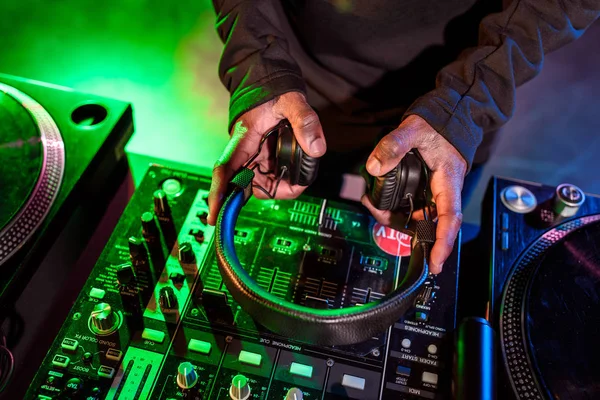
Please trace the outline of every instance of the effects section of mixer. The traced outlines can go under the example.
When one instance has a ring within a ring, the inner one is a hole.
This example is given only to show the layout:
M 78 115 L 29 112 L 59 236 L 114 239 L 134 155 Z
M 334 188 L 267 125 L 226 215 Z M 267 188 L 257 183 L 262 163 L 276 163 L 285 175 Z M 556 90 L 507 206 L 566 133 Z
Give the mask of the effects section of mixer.
M 146 398 L 151 391 L 177 326 L 169 322 L 177 304 L 176 314 L 180 313 L 188 300 L 200 266 L 209 251 L 214 229 L 206 224 L 208 208 L 205 199 L 209 191 L 197 189 L 205 182 L 193 182 L 161 176 L 152 171 L 142 183 L 123 215 L 48 353 L 27 394 L 26 399 L 62 398 L 91 400 L 109 398 L 122 400 Z M 181 192 L 168 194 L 159 188 L 167 186 L 165 182 L 178 183 Z M 168 317 L 157 317 L 158 312 L 142 315 L 156 303 L 157 295 L 160 314 Z M 147 211 L 150 200 L 154 211 Z M 165 287 L 172 288 L 171 292 L 165 294 Z M 172 232 L 180 232 L 179 237 Z
M 205 191 L 199 190 L 191 206 L 178 236 L 178 240 L 166 261 L 165 267 L 154 288 L 154 292 L 144 312 L 143 317 L 173 323 L 177 323 L 189 298 L 199 270 L 204 264 L 209 252 L 209 246 L 212 242 L 214 227 L 207 224 L 208 208 L 204 198 L 209 194 Z

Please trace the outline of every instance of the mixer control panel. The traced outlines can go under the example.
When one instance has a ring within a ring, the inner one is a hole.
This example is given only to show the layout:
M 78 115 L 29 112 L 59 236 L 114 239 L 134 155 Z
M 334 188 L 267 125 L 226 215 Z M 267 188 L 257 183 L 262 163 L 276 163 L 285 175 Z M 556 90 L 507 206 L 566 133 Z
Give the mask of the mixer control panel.
M 458 247 L 439 276 L 430 276 L 411 310 L 385 332 L 356 345 L 323 347 L 278 336 L 255 322 L 232 298 L 221 278 L 214 253 L 214 227 L 207 225 L 209 179 L 159 166 L 152 166 L 133 196 L 29 388 L 26 399 L 132 400 L 137 399 L 235 399 L 289 399 L 449 399 L 458 267 Z M 265 290 L 280 298 L 316 308 L 356 307 L 381 298 L 401 283 L 409 261 L 411 237 L 379 224 L 361 207 L 303 196 L 292 201 L 250 199 L 240 215 L 234 236 L 240 263 Z

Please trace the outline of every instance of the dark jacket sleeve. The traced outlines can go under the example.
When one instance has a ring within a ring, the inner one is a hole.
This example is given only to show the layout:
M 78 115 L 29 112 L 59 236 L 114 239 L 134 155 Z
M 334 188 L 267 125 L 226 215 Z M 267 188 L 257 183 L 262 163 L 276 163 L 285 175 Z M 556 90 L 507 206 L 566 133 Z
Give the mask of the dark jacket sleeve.
M 456 147 L 466 160 L 470 170 L 475 151 L 481 142 L 484 132 L 497 129 L 512 117 L 515 107 L 516 88 L 536 76 L 541 70 L 545 55 L 577 39 L 600 15 L 600 0 L 514 0 L 502 12 L 490 15 L 483 19 L 480 28 L 478 46 L 462 53 L 458 60 L 443 68 L 438 74 L 436 80 L 436 89 L 417 99 L 406 112 L 403 118 L 413 114 L 419 115 Z
M 217 15 L 217 33 L 225 45 L 219 65 L 219 77 L 230 94 L 229 117 L 229 132 L 237 119 L 245 112 L 272 99 L 278 95 L 292 91 L 307 92 L 299 67 L 288 52 L 286 39 L 280 29 L 276 10 L 279 0 L 213 0 L 213 5 Z

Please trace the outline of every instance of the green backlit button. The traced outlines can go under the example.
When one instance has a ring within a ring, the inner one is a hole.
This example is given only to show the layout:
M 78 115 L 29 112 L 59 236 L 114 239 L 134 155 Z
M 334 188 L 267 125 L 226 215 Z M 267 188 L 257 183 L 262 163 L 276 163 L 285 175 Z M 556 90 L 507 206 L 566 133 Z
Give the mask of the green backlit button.
M 239 355 L 239 360 L 242 364 L 243 363 L 256 366 L 260 366 L 262 357 L 260 354 L 250 352 L 243 350 L 242 350 Z
M 66 368 L 69 364 L 70 360 L 68 357 L 58 354 L 56 355 L 55 355 L 52 361 L 52 364 L 57 367 L 62 368 Z
M 89 294 L 90 297 L 100 300 L 104 298 L 105 294 L 105 290 L 98 288 L 93 287 L 90 291 Z
M 158 343 L 162 343 L 163 342 L 165 337 L 165 333 L 161 331 L 153 330 L 154 329 L 145 328 L 142 333 L 142 338 L 148 340 Z
M 290 366 L 290 373 L 294 375 L 303 376 L 301 377 L 311 378 L 312 376 L 313 371 L 313 367 L 308 365 L 300 364 L 301 363 L 292 362 Z
M 78 341 L 74 339 L 68 338 L 64 338 L 61 344 L 61 347 L 66 350 L 72 352 L 77 350 L 78 346 Z
M 195 339 L 191 339 L 189 342 L 188 346 L 188 350 L 207 355 L 210 353 L 211 349 L 211 343 L 204 341 Z
M 114 368 L 109 367 L 102 365 L 98 368 L 98 370 L 97 372 L 100 377 L 111 378 L 113 377 L 115 371 Z

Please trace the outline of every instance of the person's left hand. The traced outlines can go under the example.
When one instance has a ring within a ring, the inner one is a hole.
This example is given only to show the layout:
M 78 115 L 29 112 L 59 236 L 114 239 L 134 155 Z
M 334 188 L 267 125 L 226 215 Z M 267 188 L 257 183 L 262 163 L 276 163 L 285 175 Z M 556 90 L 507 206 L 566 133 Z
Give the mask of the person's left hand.
M 402 122 L 399 127 L 384 137 L 378 144 L 367 161 L 366 168 L 369 173 L 374 176 L 380 176 L 384 175 L 396 167 L 408 151 L 414 148 L 418 150 L 431 172 L 430 182 L 433 199 L 436 205 L 434 209 L 438 219 L 436 234 L 436 241 L 432 249 L 429 267 L 432 274 L 439 274 L 442 270 L 443 264 L 452 252 L 462 221 L 461 193 L 467 168 L 467 163 L 460 153 L 450 143 L 419 116 L 411 115 Z M 382 211 L 375 208 L 365 194 L 361 200 L 377 221 L 383 225 L 396 229 L 404 226 L 406 222 L 401 215 L 395 214 L 389 211 Z M 412 214 L 414 218 L 422 218 L 422 212 Z

